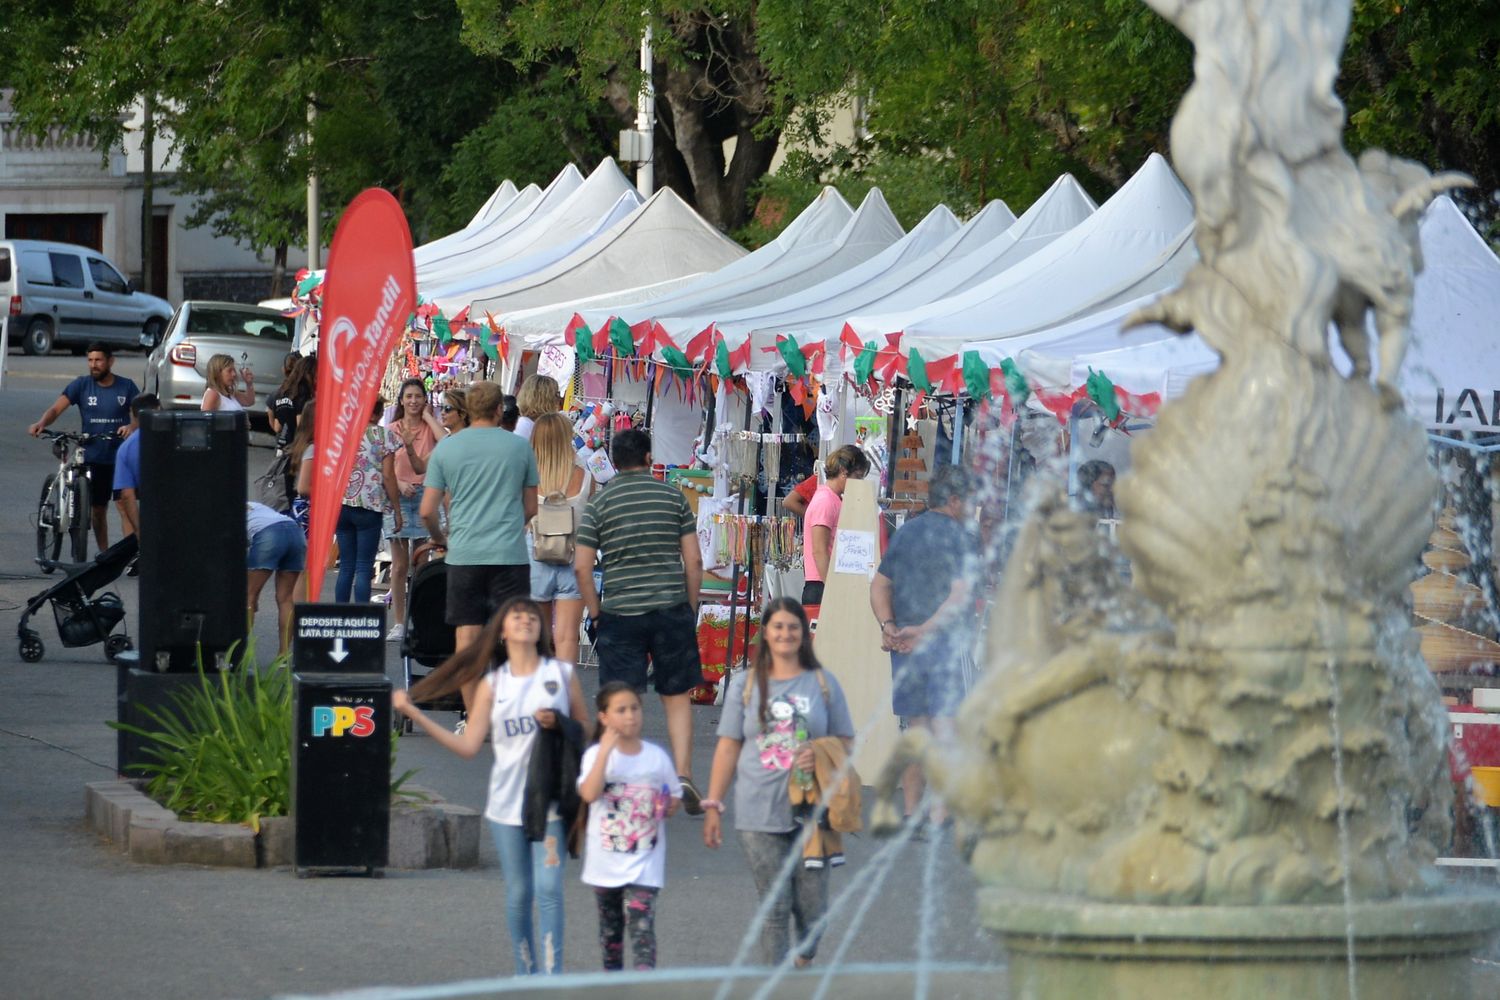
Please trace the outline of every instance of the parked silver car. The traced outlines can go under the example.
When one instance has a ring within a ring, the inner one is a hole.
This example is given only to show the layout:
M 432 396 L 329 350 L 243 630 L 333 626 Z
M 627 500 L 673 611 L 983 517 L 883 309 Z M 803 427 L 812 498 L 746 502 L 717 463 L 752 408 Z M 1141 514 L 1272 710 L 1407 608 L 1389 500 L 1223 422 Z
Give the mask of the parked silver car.
M 206 375 L 209 359 L 216 354 L 227 354 L 235 359 L 236 368 L 250 368 L 255 377 L 256 405 L 250 409 L 254 415 L 264 414 L 267 398 L 281 383 L 285 356 L 293 349 L 296 320 L 270 308 L 226 302 L 189 300 L 181 304 L 168 326 L 165 337 L 147 357 L 143 390 L 157 394 L 164 408 L 197 409 L 207 386 Z
M 70 244 L 31 240 L 0 240 L 0 295 L 9 305 L 0 321 L 5 323 L 9 342 L 19 342 L 27 355 L 46 355 L 54 345 L 70 347 L 79 352 L 92 341 L 135 347 L 145 338 L 158 342 L 173 311 L 166 300 L 138 291 L 105 256 L 89 248 Z

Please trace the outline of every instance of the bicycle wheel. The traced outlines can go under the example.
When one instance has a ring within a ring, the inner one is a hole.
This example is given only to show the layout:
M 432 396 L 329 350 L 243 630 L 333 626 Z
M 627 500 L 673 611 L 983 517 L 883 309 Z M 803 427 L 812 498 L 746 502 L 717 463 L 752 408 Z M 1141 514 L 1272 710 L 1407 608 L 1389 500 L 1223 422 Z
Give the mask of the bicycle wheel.
M 71 558 L 74 562 L 85 562 L 88 558 L 88 544 L 91 527 L 91 512 L 90 481 L 82 472 L 74 476 L 70 485 L 72 511 L 68 526 Z
M 37 535 L 37 559 L 43 561 L 56 560 L 61 553 L 62 533 L 59 527 L 59 514 L 61 506 L 61 498 L 60 491 L 57 487 L 57 474 L 49 474 L 44 481 L 38 506 L 36 527 Z M 52 570 L 44 568 L 44 573 Z

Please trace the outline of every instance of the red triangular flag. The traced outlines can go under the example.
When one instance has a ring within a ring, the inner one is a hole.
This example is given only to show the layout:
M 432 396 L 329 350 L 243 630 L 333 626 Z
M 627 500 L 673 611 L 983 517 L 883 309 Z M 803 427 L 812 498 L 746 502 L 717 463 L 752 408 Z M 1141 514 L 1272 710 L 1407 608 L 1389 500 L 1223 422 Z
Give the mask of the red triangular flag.
M 704 359 L 714 346 L 714 339 L 715 327 L 711 324 L 691 338 L 684 352 L 685 356 L 691 361 L 696 363 Z
M 587 324 L 581 315 L 575 312 L 566 327 L 564 333 L 565 341 L 570 347 L 575 346 L 576 340 L 576 331 L 582 328 L 586 328 Z
M 862 350 L 864 345 L 851 325 L 846 322 L 840 333 L 840 356 L 841 360 L 845 359 L 851 351 L 856 357 Z

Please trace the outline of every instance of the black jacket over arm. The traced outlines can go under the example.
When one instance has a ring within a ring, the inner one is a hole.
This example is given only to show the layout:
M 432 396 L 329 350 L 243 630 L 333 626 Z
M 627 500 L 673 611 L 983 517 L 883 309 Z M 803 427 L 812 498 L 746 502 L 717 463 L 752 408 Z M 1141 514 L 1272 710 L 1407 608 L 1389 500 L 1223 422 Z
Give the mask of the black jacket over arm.
M 556 728 L 539 730 L 530 758 L 523 798 L 522 828 L 529 841 L 536 842 L 545 839 L 547 818 L 550 806 L 555 802 L 565 831 L 570 830 L 579 811 L 581 802 L 577 789 L 581 760 L 585 748 L 583 728 L 579 722 L 558 712 L 556 716 L 558 723 Z M 577 858 L 578 852 L 569 845 L 572 856 Z

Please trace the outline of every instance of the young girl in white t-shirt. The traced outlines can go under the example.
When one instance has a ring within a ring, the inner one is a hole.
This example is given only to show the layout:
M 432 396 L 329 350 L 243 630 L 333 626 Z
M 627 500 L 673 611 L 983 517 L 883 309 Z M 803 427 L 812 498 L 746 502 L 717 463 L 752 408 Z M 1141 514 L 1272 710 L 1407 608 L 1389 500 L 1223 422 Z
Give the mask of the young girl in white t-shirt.
M 598 742 L 586 751 L 580 765 L 579 794 L 589 806 L 582 881 L 594 887 L 598 905 L 604 970 L 622 970 L 625 927 L 629 924 L 633 969 L 655 969 L 656 961 L 654 914 L 656 897 L 663 884 L 666 852 L 665 818 L 675 813 L 683 791 L 672 760 L 662 748 L 641 739 L 642 707 L 638 693 L 627 683 L 616 681 L 603 684 L 596 697 Z
M 518 975 L 563 971 L 563 862 L 566 855 L 566 833 L 555 808 L 549 813 L 543 841 L 529 842 L 523 827 L 523 800 L 531 757 L 540 729 L 556 728 L 560 714 L 587 724 L 587 709 L 573 665 L 552 657 L 553 648 L 537 604 L 526 597 L 506 601 L 475 643 L 457 653 L 410 689 L 393 691 L 393 708 L 410 718 L 441 745 L 466 758 L 475 756 L 491 735 L 495 756 L 485 812 L 497 849 L 505 885 L 507 921 Z M 411 700 L 430 700 L 461 689 L 469 710 L 466 729 L 458 735 L 417 709 Z M 541 935 L 533 932 L 532 909 L 536 899 Z

